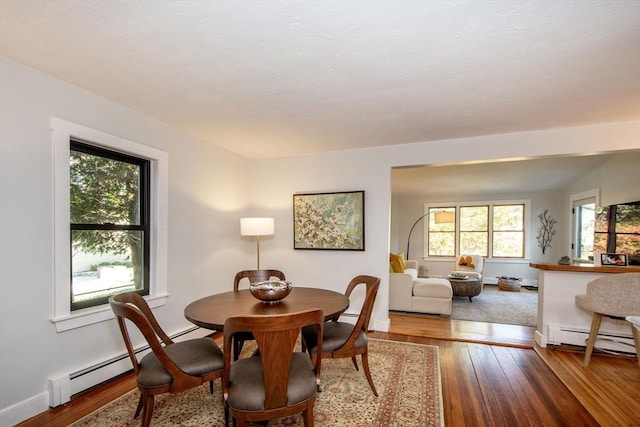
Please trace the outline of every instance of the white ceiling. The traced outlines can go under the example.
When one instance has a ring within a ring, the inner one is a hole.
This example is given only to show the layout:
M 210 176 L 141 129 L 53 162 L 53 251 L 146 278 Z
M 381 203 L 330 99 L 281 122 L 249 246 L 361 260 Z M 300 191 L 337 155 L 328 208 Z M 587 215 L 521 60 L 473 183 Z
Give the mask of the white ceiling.
M 202 139 L 250 158 L 269 158 L 327 151 L 636 119 L 640 117 L 640 0 L 581 0 L 487 1 L 483 0 L 317 1 L 272 1 L 184 0 L 162 1 L 68 0 L 62 1 L 0 0 L 0 54 L 172 125 Z

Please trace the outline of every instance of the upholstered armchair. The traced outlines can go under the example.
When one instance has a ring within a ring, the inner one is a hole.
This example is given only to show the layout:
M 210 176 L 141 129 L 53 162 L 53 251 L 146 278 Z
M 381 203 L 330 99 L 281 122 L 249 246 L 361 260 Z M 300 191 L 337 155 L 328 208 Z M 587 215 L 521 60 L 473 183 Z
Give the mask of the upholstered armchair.
M 479 255 L 463 255 L 458 256 L 454 270 L 451 273 L 452 275 L 461 274 L 469 276 L 470 278 L 474 278 L 482 282 L 484 271 L 484 258 Z

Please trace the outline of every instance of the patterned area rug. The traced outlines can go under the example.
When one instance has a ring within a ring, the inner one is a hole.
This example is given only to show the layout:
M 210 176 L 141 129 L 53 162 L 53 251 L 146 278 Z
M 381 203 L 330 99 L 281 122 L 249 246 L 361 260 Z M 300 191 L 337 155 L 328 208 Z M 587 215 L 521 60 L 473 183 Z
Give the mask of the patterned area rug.
M 437 347 L 431 346 L 374 339 L 369 339 L 369 363 L 379 397 L 374 396 L 362 371 L 356 371 L 350 359 L 323 359 L 321 384 L 323 391 L 319 393 L 315 404 L 314 415 L 316 426 L 444 426 L 440 373 Z M 224 413 L 221 398 L 220 381 L 216 380 L 214 395 L 209 394 L 209 384 L 175 395 L 163 394 L 156 398 L 151 426 L 224 426 Z M 140 426 L 140 419 L 133 419 L 139 396 L 138 390 L 128 393 L 73 424 L 74 427 L 87 426 Z M 304 426 L 300 415 L 273 420 L 268 426 Z
M 468 320 L 483 322 L 528 326 L 536 326 L 537 316 L 537 306 L 538 296 L 537 292 L 523 289 L 519 292 L 499 290 L 497 286 L 485 285 L 483 290 L 479 295 L 472 298 L 472 302 L 466 297 L 453 297 L 451 319 Z

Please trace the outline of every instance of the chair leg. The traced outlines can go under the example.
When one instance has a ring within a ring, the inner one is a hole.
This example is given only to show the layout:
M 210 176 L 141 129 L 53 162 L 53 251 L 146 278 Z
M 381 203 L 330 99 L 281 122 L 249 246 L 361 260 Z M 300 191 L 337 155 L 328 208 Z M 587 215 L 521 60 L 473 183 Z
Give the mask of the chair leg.
M 144 399 L 144 405 L 142 423 L 142 427 L 149 427 L 150 425 L 153 411 L 154 401 L 154 395 L 146 395 Z
M 210 382 L 210 394 L 214 394 L 214 383 L 212 379 Z
M 139 402 L 134 415 L 134 419 L 136 419 L 139 415 L 143 407 L 143 395 L 141 391 Z
M 351 357 L 354 366 L 357 372 L 358 370 L 359 372 L 359 369 L 356 358 L 354 355 L 352 358 Z
M 591 327 L 584 358 L 583 365 L 584 369 L 588 367 L 600 326 L 603 315 L 595 312 L 594 311 Z
M 364 371 L 370 386 L 375 396 L 378 397 L 378 394 L 374 384 L 373 381 L 370 371 L 368 361 L 368 355 L 366 352 L 362 354 L 362 361 L 363 369 Z
M 631 323 L 632 333 L 634 338 L 634 342 L 636 350 L 636 355 L 639 367 L 640 367 L 640 329 L 636 326 L 632 324 Z
M 311 406 L 306 410 L 302 412 L 303 419 L 305 427 L 314 427 L 313 406 Z

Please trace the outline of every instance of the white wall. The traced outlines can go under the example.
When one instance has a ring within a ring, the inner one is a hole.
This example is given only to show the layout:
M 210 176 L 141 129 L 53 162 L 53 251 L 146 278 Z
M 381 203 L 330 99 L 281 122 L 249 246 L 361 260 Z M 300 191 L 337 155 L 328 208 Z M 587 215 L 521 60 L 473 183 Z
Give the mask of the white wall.
M 568 154 L 640 148 L 640 121 L 423 143 L 251 162 L 207 145 L 161 123 L 29 69 L 4 60 L 0 64 L 0 190 L 0 220 L 3 225 L 0 234 L 0 425 L 18 421 L 14 417 L 41 411 L 48 377 L 62 372 L 83 367 L 122 351 L 121 340 L 114 321 L 57 334 L 49 320 L 52 310 L 53 262 L 52 225 L 52 159 L 48 122 L 52 115 L 169 152 L 169 212 L 168 283 L 170 295 L 167 305 L 156 310 L 160 321 L 170 333 L 188 326 L 182 312 L 185 305 L 198 297 L 228 289 L 236 270 L 252 267 L 255 260 L 255 242 L 239 238 L 239 217 L 245 215 L 273 215 L 276 219 L 276 235 L 261 242 L 261 262 L 264 266 L 284 269 L 294 284 L 316 286 L 343 291 L 351 277 L 365 272 L 383 278 L 374 314 L 374 327 L 384 329 L 388 324 L 388 263 L 390 212 L 390 167 L 397 166 L 518 157 Z M 365 190 L 365 252 L 292 250 L 292 194 L 300 192 Z
M 167 271 L 169 296 L 166 305 L 155 310 L 160 322 L 170 334 L 190 326 L 183 315 L 183 307 L 191 301 L 205 295 L 230 289 L 234 272 L 252 265 L 254 245 L 239 238 L 239 216 L 247 209 L 248 193 L 247 160 L 194 139 L 159 122 L 12 62 L 2 61 L 0 67 L 0 220 L 0 233 L 0 425 L 10 425 L 47 408 L 47 378 L 83 368 L 124 351 L 122 340 L 114 320 L 57 334 L 49 319 L 52 315 L 54 266 L 53 239 L 53 175 L 52 144 L 49 126 L 50 118 L 55 116 L 166 151 L 169 157 L 168 232 L 168 258 Z
M 599 189 L 600 201 L 600 206 L 606 206 L 622 203 L 640 201 L 640 151 L 634 151 L 616 155 L 600 167 L 594 170 L 588 171 L 578 180 L 568 187 L 566 191 L 567 199 L 569 195 L 583 192 L 594 189 Z

